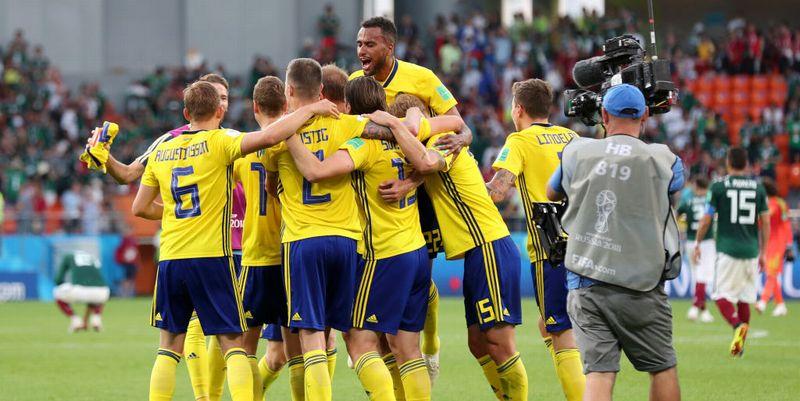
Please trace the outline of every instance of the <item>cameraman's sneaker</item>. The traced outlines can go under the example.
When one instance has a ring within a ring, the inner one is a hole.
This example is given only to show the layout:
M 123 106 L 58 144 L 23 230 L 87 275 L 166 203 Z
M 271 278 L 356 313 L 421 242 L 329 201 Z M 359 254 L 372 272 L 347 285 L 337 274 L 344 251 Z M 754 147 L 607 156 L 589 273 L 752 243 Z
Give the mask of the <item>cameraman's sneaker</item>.
M 788 311 L 787 307 L 786 307 L 785 303 L 781 303 L 776 305 L 772 313 L 772 316 L 775 317 L 783 316 L 787 315 Z
M 711 323 L 714 321 L 714 317 L 711 314 L 708 309 L 706 309 L 701 312 L 699 319 L 700 322 L 705 323 Z
M 422 354 L 424 360 L 427 367 L 428 373 L 430 378 L 431 386 L 433 385 L 435 381 L 438 377 L 440 369 L 439 356 L 438 352 L 432 355 Z
M 699 317 L 700 313 L 700 309 L 693 305 L 692 305 L 688 311 L 687 316 L 687 318 L 691 321 L 697 321 Z
M 102 331 L 103 327 L 102 322 L 101 315 L 97 314 L 91 314 L 89 320 L 89 325 L 93 330 L 98 332 Z

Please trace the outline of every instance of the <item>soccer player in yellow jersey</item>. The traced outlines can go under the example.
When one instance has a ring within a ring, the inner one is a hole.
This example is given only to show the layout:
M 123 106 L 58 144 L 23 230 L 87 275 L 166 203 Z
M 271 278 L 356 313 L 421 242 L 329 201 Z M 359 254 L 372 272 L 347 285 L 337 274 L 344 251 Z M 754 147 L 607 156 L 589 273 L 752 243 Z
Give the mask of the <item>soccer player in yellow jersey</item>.
M 224 383 L 224 362 L 216 337 L 210 335 L 210 342 L 206 345 L 206 338 L 196 316 L 194 314 L 189 323 L 184 348 L 189 375 L 196 401 L 218 401 L 222 394 Z M 108 173 L 120 184 L 127 184 L 138 180 L 144 172 L 149 156 L 160 143 L 173 138 L 189 128 L 188 124 L 174 129 L 160 136 L 149 146 L 145 152 L 129 164 L 125 165 L 114 158 L 110 153 L 106 165 Z M 219 95 L 223 111 L 227 112 L 229 84 L 225 78 L 217 74 L 211 73 L 202 76 L 197 80 L 211 83 Z M 235 254 L 239 250 L 238 245 L 234 244 L 234 260 L 237 264 L 241 258 Z M 234 196 L 234 210 L 239 209 L 238 201 L 240 197 Z M 232 230 L 238 219 L 232 214 L 231 225 Z
M 336 115 L 337 111 L 331 102 L 323 101 L 298 111 L 266 129 L 244 136 L 235 131 L 217 128 L 224 113 L 217 90 L 209 82 L 195 82 L 184 91 L 184 115 L 190 123 L 190 130 L 159 144 L 149 157 L 140 187 L 132 206 L 134 214 L 140 217 L 162 220 L 161 250 L 150 324 L 161 329 L 161 341 L 150 382 L 150 400 L 170 400 L 174 391 L 176 367 L 181 358 L 186 330 L 191 314 L 195 309 L 206 334 L 217 335 L 225 355 L 226 373 L 233 401 L 251 400 L 253 396 L 253 378 L 243 345 L 244 315 L 232 258 L 229 221 L 231 217 L 232 165 L 237 158 L 279 142 L 290 135 L 316 112 Z M 154 202 L 159 194 L 165 204 Z
M 381 83 L 386 94 L 387 105 L 393 104 L 397 95 L 403 93 L 414 95 L 422 100 L 429 114 L 436 115 L 449 114 L 459 116 L 456 100 L 435 74 L 427 68 L 397 59 L 393 53 L 397 36 L 396 27 L 392 21 L 383 17 L 374 17 L 364 21 L 358 33 L 356 45 L 357 54 L 363 68 L 352 73 L 350 79 L 362 76 L 371 76 Z M 438 307 L 439 296 L 436 286 L 431 281 L 430 294 L 430 302 L 423 335 L 423 355 L 433 382 L 438 375 L 439 367 Z M 432 261 L 442 249 L 442 237 L 433 207 L 424 187 L 418 189 L 417 196 L 421 225 L 428 249 L 431 268 Z M 438 145 L 445 149 L 456 152 L 464 146 L 468 146 L 472 139 L 471 134 L 467 133 L 454 136 L 444 136 Z M 399 193 L 395 184 L 400 180 L 390 180 L 381 185 L 380 190 L 386 194 Z M 394 201 L 400 201 L 396 195 Z
M 354 192 L 349 177 L 336 177 L 316 183 L 307 181 L 298 170 L 286 146 L 282 144 L 268 151 L 268 170 L 278 172 L 280 186 L 278 190 L 284 227 L 282 232 L 284 279 L 287 292 L 289 328 L 299 331 L 304 360 L 305 400 L 310 401 L 331 400 L 331 382 L 327 368 L 325 328 L 329 327 L 345 332 L 350 329 L 354 293 L 357 257 L 356 242 L 361 236 L 361 229 Z M 312 119 L 296 132 L 303 145 L 321 160 L 333 154 L 347 140 L 364 135 L 391 135 L 389 129 L 370 122 L 365 118 L 341 114 L 338 119 L 322 117 Z M 286 93 L 290 111 L 318 100 L 321 93 L 321 66 L 313 59 L 295 59 L 288 65 L 286 75 Z
M 275 380 L 286 359 L 283 355 L 283 340 L 274 338 L 268 342 L 268 352 L 259 364 L 256 360 L 257 347 L 264 323 L 279 326 L 286 324 L 286 301 L 282 281 L 280 234 L 280 205 L 275 197 L 268 196 L 266 174 L 266 150 L 259 150 L 237 160 L 234 164 L 234 180 L 242 183 L 248 206 L 245 210 L 242 243 L 242 268 L 240 283 L 243 294 L 243 305 L 248 328 L 245 338 L 245 346 L 254 376 L 254 400 L 261 400 L 265 389 Z M 286 100 L 282 81 L 273 76 L 259 78 L 253 90 L 253 114 L 260 127 L 264 129 L 281 117 L 286 112 Z
M 433 203 L 444 237 L 445 254 L 448 259 L 464 259 L 464 301 L 468 332 L 468 342 L 471 353 L 479 362 L 498 400 L 527 400 L 527 373 L 515 345 L 514 326 L 521 324 L 520 271 L 520 255 L 498 211 L 488 194 L 476 161 L 469 152 L 462 152 L 457 155 L 448 154 L 434 145 L 439 136 L 453 134 L 440 134 L 432 136 L 425 146 L 415 137 L 401 131 L 392 131 L 407 159 L 418 172 L 424 175 L 425 185 Z M 420 109 L 411 106 L 423 104 L 417 98 L 403 94 L 390 110 L 396 115 L 406 115 L 407 122 L 421 121 Z M 393 116 L 380 112 L 369 115 L 376 123 L 385 124 Z
M 356 296 L 351 329 L 347 336 L 348 350 L 359 378 L 373 400 L 392 400 L 392 379 L 387 380 L 378 351 L 379 334 L 386 334 L 392 357 L 383 360 L 398 365 L 399 386 L 394 389 L 395 399 L 430 400 L 430 380 L 419 347 L 419 333 L 424 327 L 431 276 L 425 243 L 420 228 L 415 193 L 411 193 L 396 202 L 388 203 L 381 199 L 377 190 L 379 184 L 390 178 L 404 179 L 410 168 L 398 146 L 386 140 L 366 140 L 356 137 L 344 143 L 336 153 L 320 161 L 295 137 L 286 142 L 298 168 L 305 178 L 311 183 L 351 173 L 358 200 L 363 229 L 363 248 L 357 276 L 359 284 Z M 384 90 L 378 82 L 368 77 L 359 77 L 347 83 L 345 112 L 353 114 L 362 114 L 386 109 Z M 382 381 L 376 374 L 378 367 L 384 376 Z M 392 129 L 408 129 L 400 123 Z
M 487 189 L 495 202 L 506 200 L 510 187 L 515 184 L 520 194 L 526 217 L 528 236 L 527 247 L 531 262 L 531 270 L 540 314 L 539 327 L 546 346 L 551 354 L 565 397 L 569 401 L 579 401 L 583 399 L 585 380 L 582 365 L 566 307 L 567 292 L 566 271 L 563 262 L 554 265 L 548 260 L 548 256 L 540 240 L 540 234 L 534 222 L 533 209 L 537 203 L 549 203 L 545 191 L 548 180 L 560 164 L 560 155 L 563 149 L 577 134 L 566 128 L 550 124 L 548 119 L 553 101 L 553 90 L 544 80 L 531 79 L 515 83 L 512 87 L 512 117 L 517 131 L 509 135 L 502 150 L 493 165 L 496 172 Z

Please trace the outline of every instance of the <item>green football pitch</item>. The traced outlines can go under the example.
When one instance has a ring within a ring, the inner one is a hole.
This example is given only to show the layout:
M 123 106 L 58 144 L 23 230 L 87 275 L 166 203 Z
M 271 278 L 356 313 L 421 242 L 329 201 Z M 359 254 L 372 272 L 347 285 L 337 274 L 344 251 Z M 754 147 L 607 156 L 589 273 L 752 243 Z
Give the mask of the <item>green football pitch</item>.
M 159 333 L 148 325 L 149 299 L 141 298 L 132 300 L 113 300 L 107 305 L 104 316 L 105 329 L 102 333 L 88 332 L 66 334 L 68 321 L 52 303 L 0 303 L 0 400 L 9 401 L 37 400 L 146 400 L 150 373 Z M 711 324 L 690 323 L 685 318 L 688 301 L 673 302 L 675 329 L 675 343 L 678 353 L 680 378 L 684 400 L 716 401 L 739 400 L 799 400 L 800 389 L 800 302 L 789 303 L 790 315 L 781 318 L 754 315 L 744 358 L 733 361 L 726 352 L 733 332 L 715 312 L 716 321 Z M 433 399 L 445 401 L 489 400 L 493 398 L 477 364 L 467 351 L 461 300 L 450 298 L 441 303 L 441 374 L 433 389 Z M 526 323 L 517 330 L 517 342 L 529 375 L 530 400 L 563 400 L 551 360 L 540 340 L 535 323 L 536 307 L 529 298 L 524 305 Z M 347 368 L 344 347 L 340 338 L 338 364 L 333 383 L 334 400 L 367 400 L 353 371 Z M 625 360 L 615 388 L 615 400 L 647 400 L 649 377 L 634 370 Z M 191 401 L 193 397 L 184 361 L 178 368 L 175 400 Z M 267 394 L 269 400 L 289 400 L 288 375 L 285 371 Z

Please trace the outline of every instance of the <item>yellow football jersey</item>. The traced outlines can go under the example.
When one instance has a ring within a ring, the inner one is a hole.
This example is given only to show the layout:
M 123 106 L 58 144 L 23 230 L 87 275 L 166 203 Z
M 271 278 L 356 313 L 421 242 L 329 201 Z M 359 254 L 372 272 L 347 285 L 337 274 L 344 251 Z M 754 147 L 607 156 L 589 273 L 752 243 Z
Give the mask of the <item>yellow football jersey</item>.
M 284 226 L 281 238 L 283 243 L 321 236 L 341 236 L 358 240 L 362 235 L 354 189 L 351 184 L 350 176 L 344 175 L 315 183 L 305 180 L 297 168 L 285 143 L 268 150 L 267 170 L 278 172 L 280 181 L 278 189 Z M 338 118 L 316 116 L 311 119 L 297 132 L 305 146 L 321 160 L 337 151 L 342 144 L 350 139 L 361 135 L 368 120 L 359 116 L 342 115 Z
M 205 131 L 187 131 L 172 139 L 161 143 L 150 155 L 141 181 L 142 185 L 159 188 L 164 207 L 162 222 L 160 260 L 228 256 L 232 255 L 230 232 L 230 224 L 232 209 L 233 177 L 233 162 L 241 156 L 241 142 L 243 135 L 237 131 L 226 129 L 216 129 Z
M 392 142 L 377 140 L 366 140 L 359 138 L 352 138 L 340 147 L 347 151 L 353 161 L 356 170 L 352 174 L 353 182 L 359 202 L 364 231 L 363 235 L 364 258 L 368 260 L 384 259 L 421 248 L 426 244 L 421 231 L 416 200 L 416 191 L 409 192 L 404 199 L 392 204 L 383 201 L 378 192 L 379 183 L 392 179 L 405 179 L 411 169 L 398 145 Z
M 444 240 L 444 246 L 447 259 L 458 259 L 467 251 L 510 234 L 497 208 L 490 198 L 476 160 L 471 153 L 465 150 L 455 158 L 451 155 L 444 158 L 447 164 L 446 171 L 425 175 L 425 188 L 432 201 Z M 443 133 L 432 136 L 427 143 L 427 147 L 438 152 L 444 156 L 444 151 L 437 149 L 434 145 L 439 137 L 452 133 Z
M 547 259 L 547 256 L 541 246 L 539 236 L 533 225 L 532 204 L 536 203 L 549 202 L 546 196 L 546 187 L 551 176 L 560 164 L 560 155 L 567 143 L 579 135 L 571 130 L 563 127 L 546 124 L 534 124 L 524 130 L 510 134 L 507 138 L 504 146 L 492 166 L 495 170 L 504 169 L 516 175 L 516 186 L 520 194 L 524 208 L 528 233 L 527 247 L 531 262 Z
M 266 150 L 260 150 L 249 154 L 237 160 L 234 165 L 234 178 L 236 182 L 241 182 L 244 190 L 247 206 L 245 210 L 242 240 L 242 265 L 251 267 L 260 266 L 275 266 L 281 264 L 281 253 L 280 230 L 281 222 L 280 205 L 276 198 L 268 195 L 266 188 Z
M 391 72 L 385 81 L 381 83 L 385 89 L 387 104 L 392 104 L 398 94 L 403 93 L 413 95 L 421 99 L 428 107 L 432 115 L 444 114 L 459 103 L 450 92 L 432 71 L 422 66 L 400 60 L 396 60 Z M 350 75 L 349 80 L 365 75 L 363 70 L 357 70 Z

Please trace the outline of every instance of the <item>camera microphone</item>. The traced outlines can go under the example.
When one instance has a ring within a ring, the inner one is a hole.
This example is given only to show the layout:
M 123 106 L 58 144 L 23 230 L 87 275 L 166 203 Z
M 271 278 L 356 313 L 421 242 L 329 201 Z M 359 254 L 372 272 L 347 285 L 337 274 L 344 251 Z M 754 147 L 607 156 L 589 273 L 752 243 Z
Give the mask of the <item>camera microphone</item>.
M 573 79 L 578 86 L 582 88 L 587 89 L 594 87 L 603 83 L 607 79 L 602 63 L 600 62 L 603 56 L 596 56 L 591 58 L 578 61 L 574 66 L 572 72 Z

